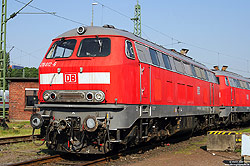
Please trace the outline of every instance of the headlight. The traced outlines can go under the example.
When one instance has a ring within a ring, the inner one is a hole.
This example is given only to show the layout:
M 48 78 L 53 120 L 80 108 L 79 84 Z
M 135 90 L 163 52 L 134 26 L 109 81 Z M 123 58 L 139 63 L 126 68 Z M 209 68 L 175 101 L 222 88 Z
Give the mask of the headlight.
M 88 128 L 93 129 L 95 126 L 95 120 L 91 118 L 87 119 L 86 123 Z
M 50 98 L 53 100 L 57 99 L 56 98 L 56 94 L 55 93 L 51 93 Z
M 86 131 L 90 132 L 94 132 L 98 127 L 98 123 L 95 117 L 96 116 L 89 116 L 91 115 L 88 116 L 84 119 L 83 124 L 85 126 L 83 126 Z
M 50 97 L 50 94 L 49 93 L 45 93 L 43 96 L 43 98 L 46 102 Z
M 93 100 L 93 93 L 92 92 L 88 92 L 86 96 L 87 100 L 89 101 Z
M 104 100 L 105 96 L 103 92 L 97 92 L 95 95 L 95 100 L 99 102 L 102 102 Z

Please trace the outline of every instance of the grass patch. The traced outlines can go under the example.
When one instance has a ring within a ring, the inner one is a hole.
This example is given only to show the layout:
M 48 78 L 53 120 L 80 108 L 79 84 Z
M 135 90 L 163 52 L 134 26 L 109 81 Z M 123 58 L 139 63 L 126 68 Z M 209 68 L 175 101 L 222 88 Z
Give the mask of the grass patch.
M 195 145 L 190 145 L 192 146 L 189 146 L 180 150 L 176 151 L 175 154 L 185 154 L 189 155 L 193 153 L 195 151 L 193 150 L 199 149 L 199 147 Z
M 236 148 L 234 152 L 241 152 L 241 149 L 237 148 Z
M 33 130 L 31 126 L 29 121 L 23 121 L 21 122 L 11 122 L 7 123 L 7 124 L 9 128 L 9 129 L 4 130 L 1 126 L 0 129 L 0 138 L 4 137 L 21 136 L 26 135 L 30 135 L 32 134 L 32 130 Z M 36 130 L 35 134 L 39 134 L 39 130 Z
M 31 142 L 22 142 L 20 143 L 16 143 L 11 145 L 13 146 L 10 146 L 8 150 L 15 151 L 22 151 L 20 152 L 24 151 L 28 151 L 26 152 L 33 151 L 31 152 L 35 151 L 39 151 L 47 148 L 45 144 L 41 146 L 37 146 L 35 145 Z M 28 147 L 30 148 L 27 148 Z
M 200 149 L 202 145 L 206 145 L 207 139 L 207 137 L 205 137 L 201 140 L 196 140 L 198 141 L 193 140 L 193 141 L 189 143 L 189 146 L 185 146 L 181 149 L 175 152 L 175 154 L 184 154 L 189 155 L 193 153 L 194 153 L 195 150 Z
M 246 128 L 248 129 L 244 129 L 237 131 L 240 132 L 250 132 L 250 128 Z
M 191 143 L 191 145 L 203 145 L 207 143 L 207 137 L 203 137 L 205 138 L 203 140 Z

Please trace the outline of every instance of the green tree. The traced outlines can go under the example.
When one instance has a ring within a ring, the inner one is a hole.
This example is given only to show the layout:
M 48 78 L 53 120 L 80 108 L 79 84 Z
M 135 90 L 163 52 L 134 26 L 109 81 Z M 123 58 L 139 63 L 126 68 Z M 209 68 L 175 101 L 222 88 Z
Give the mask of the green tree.
M 8 75 L 10 77 L 21 77 L 25 76 L 23 77 L 34 78 L 38 78 L 38 69 L 34 67 L 29 68 L 27 67 L 26 67 L 22 69 L 11 69 L 10 67 Z

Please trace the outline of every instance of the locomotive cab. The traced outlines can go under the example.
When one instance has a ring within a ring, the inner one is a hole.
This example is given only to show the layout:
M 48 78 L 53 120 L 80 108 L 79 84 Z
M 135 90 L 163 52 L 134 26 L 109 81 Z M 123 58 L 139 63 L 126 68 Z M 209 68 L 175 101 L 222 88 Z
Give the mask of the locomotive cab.
M 131 41 L 123 37 L 102 35 L 88 35 L 86 36 L 60 37 L 54 40 L 50 48 L 42 62 L 39 68 L 40 82 L 40 101 L 43 103 L 54 102 L 52 103 L 63 102 L 85 102 L 118 103 L 133 103 L 136 99 L 136 95 L 128 98 L 124 98 L 123 93 L 130 93 L 137 83 L 130 78 L 137 74 L 135 53 Z M 51 90 L 55 91 L 56 90 L 88 90 L 82 94 L 81 92 L 82 97 L 75 99 L 64 97 L 58 92 L 53 92 L 53 96 Z M 101 91 L 97 95 L 96 92 L 91 92 L 91 90 L 95 91 L 96 90 Z M 105 99 L 101 96 L 101 95 L 105 95 Z M 112 90 L 112 93 L 107 92 Z
M 40 103 L 36 106 L 40 108 L 39 114 L 34 114 L 31 118 L 31 125 L 35 128 L 41 128 L 41 135 L 46 136 L 47 146 L 52 149 L 61 151 L 76 152 L 80 152 L 85 146 L 84 152 L 101 153 L 109 151 L 112 148 L 106 144 L 108 139 L 110 143 L 110 130 L 116 130 L 118 125 L 122 127 L 131 124 L 135 121 L 135 117 L 121 120 L 120 116 L 127 116 L 125 104 L 133 104 L 137 103 L 139 99 L 137 91 L 139 92 L 138 79 L 134 79 L 135 75 L 139 75 L 138 64 L 132 40 L 126 37 L 114 34 L 110 34 L 109 28 L 95 27 L 87 27 L 84 31 L 81 29 L 75 29 L 65 33 L 54 39 L 51 45 L 39 67 L 39 97 Z M 115 112 L 120 112 L 121 115 L 114 115 Z M 51 128 L 48 132 L 47 128 Z

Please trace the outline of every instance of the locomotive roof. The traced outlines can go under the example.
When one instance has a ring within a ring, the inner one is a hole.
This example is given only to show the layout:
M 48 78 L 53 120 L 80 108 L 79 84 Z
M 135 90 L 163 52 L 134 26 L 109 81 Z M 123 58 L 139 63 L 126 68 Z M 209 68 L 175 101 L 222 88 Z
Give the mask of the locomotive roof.
M 125 30 L 117 29 L 112 26 L 108 25 L 101 27 L 95 26 L 91 26 L 85 27 L 86 31 L 86 32 L 82 34 L 78 34 L 77 32 L 77 28 L 70 30 L 58 36 L 57 38 L 67 37 L 76 36 L 80 36 L 99 35 L 108 35 L 123 36 L 142 43 L 146 44 L 164 52 L 177 58 L 181 59 L 185 61 L 201 67 L 207 70 L 209 70 L 205 65 L 196 61 L 190 57 L 182 54 L 175 51 L 173 51 L 162 46 L 147 40 L 133 34 Z
M 214 70 L 213 70 L 216 75 L 221 75 L 230 77 L 245 81 L 250 82 L 250 79 L 245 77 L 243 77 L 243 76 L 233 72 L 228 71 Z

